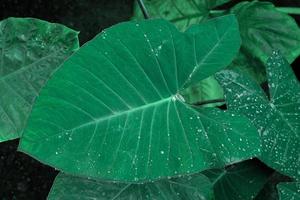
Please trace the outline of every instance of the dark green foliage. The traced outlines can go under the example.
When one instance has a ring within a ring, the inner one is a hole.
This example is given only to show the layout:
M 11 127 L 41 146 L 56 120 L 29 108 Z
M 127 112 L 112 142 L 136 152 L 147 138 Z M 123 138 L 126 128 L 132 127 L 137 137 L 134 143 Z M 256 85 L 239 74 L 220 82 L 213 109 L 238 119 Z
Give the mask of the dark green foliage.
M 19 149 L 40 161 L 63 171 L 57 176 L 48 199 L 104 199 L 221 200 L 252 200 L 299 199 L 300 159 L 300 85 L 290 66 L 300 53 L 300 30 L 293 18 L 279 10 L 272 3 L 255 1 L 238 3 L 227 10 L 218 11 L 212 10 L 229 2 L 229 0 L 191 0 L 181 1 L 148 0 L 145 4 L 152 18 L 165 18 L 159 19 L 142 20 L 141 13 L 136 6 L 133 21 L 119 24 L 105 30 L 78 50 L 77 32 L 57 24 L 52 24 L 34 19 L 21 19 L 11 18 L 0 22 L 0 141 L 21 137 Z M 269 86 L 262 89 L 261 84 Z

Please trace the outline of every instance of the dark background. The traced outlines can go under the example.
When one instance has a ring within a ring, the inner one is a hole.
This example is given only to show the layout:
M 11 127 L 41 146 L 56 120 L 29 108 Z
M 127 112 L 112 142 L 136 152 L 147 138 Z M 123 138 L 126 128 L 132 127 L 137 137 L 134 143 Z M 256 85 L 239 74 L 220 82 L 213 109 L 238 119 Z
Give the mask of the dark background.
M 0 0 L 0 20 L 10 17 L 33 17 L 53 22 L 61 23 L 81 32 L 79 36 L 81 44 L 92 38 L 103 29 L 119 22 L 128 20 L 132 16 L 133 6 L 133 0 Z M 54 169 L 38 162 L 32 158 L 24 154 L 17 151 L 18 140 L 5 142 L 0 144 L 0 200 L 33 200 L 46 199 L 48 193 L 55 177 L 58 172 Z M 300 0 L 272 0 L 278 6 L 287 6 L 300 7 Z M 233 2 L 221 7 L 223 9 L 239 1 L 237 0 L 231 1 Z M 294 16 L 297 20 L 300 25 L 300 16 Z M 293 65 L 294 69 L 296 68 L 296 61 Z

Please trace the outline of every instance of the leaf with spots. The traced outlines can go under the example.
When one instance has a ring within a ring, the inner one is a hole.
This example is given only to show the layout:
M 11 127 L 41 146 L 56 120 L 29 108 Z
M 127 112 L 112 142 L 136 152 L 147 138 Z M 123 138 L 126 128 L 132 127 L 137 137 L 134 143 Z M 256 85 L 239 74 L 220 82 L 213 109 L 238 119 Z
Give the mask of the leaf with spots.
M 264 165 L 258 161 L 254 160 L 248 160 L 243 162 L 235 164 L 230 166 L 225 169 L 215 169 L 204 171 L 203 174 L 210 178 L 214 188 L 215 200 L 252 200 L 259 192 L 263 188 L 265 183 L 267 183 L 268 179 L 271 175 L 273 171 L 268 168 Z
M 237 24 L 234 16 L 229 15 L 193 27 L 184 33 L 180 32 L 171 24 L 163 20 L 149 20 L 138 23 L 134 22 L 122 23 L 106 30 L 84 46 L 67 60 L 43 89 L 37 101 L 20 144 L 20 149 L 45 163 L 72 174 L 108 180 L 131 181 L 146 181 L 198 172 L 202 170 L 235 162 L 257 155 L 260 147 L 258 134 L 255 127 L 251 127 L 247 119 L 215 108 L 198 110 L 184 102 L 179 92 L 186 87 L 208 77 L 229 64 L 238 50 L 240 42 Z
M 9 18 L 0 22 L 0 142 L 13 139 L 20 137 L 21 133 L 24 128 L 32 107 L 34 101 L 40 90 L 51 75 L 68 56 L 78 48 L 78 33 L 62 25 L 50 23 L 45 21 L 29 18 Z
M 289 182 L 285 183 L 281 183 L 277 185 L 277 187 L 279 191 L 279 199 L 282 200 L 299 200 L 300 198 L 300 182 Z
M 110 199 L 119 200 L 135 199 L 152 200 L 154 199 L 159 200 L 209 200 L 213 199 L 213 193 L 211 181 L 206 176 L 199 174 L 177 178 L 167 179 L 163 179 L 155 182 L 151 182 L 143 184 L 121 183 L 117 183 L 93 180 L 85 178 L 76 177 L 60 173 L 56 178 L 48 196 L 48 200 L 89 200 L 87 199 L 104 200 Z
M 296 178 L 300 178 L 300 128 L 300 85 L 287 61 L 278 52 L 274 52 L 268 61 L 266 66 L 270 98 L 268 98 L 262 89 L 250 78 L 236 72 L 225 70 L 217 74 L 217 78 L 223 86 L 225 92 L 225 96 L 229 109 L 245 115 L 250 119 L 260 132 L 262 144 L 262 154 L 260 157 L 261 160 L 271 167 L 285 174 Z

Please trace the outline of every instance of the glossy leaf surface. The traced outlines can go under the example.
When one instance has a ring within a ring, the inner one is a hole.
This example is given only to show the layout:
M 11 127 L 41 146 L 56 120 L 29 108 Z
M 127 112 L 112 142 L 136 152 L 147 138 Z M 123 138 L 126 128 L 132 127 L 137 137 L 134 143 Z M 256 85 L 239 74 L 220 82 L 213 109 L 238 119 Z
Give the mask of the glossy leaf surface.
M 50 23 L 36 19 L 28 18 L 9 18 L 0 22 L 0 111 L 0 142 L 17 138 L 21 135 L 30 112 L 35 98 L 38 94 L 41 88 L 50 76 L 67 57 L 78 48 L 78 43 L 77 32 L 62 25 Z
M 201 174 L 164 180 L 142 184 L 118 183 L 99 181 L 84 178 L 80 178 L 67 175 L 61 173 L 56 178 L 52 187 L 51 191 L 48 196 L 48 200 L 83 200 L 87 199 L 104 200 L 110 199 L 119 200 L 134 200 L 138 199 L 143 200 L 149 199 L 150 200 L 156 199 L 157 200 L 209 200 L 213 199 L 212 184 L 208 178 Z
M 266 81 L 266 74 L 263 66 L 274 49 L 280 49 L 284 57 L 291 63 L 300 55 L 300 29 L 295 21 L 292 17 L 285 13 L 278 11 L 272 3 L 268 2 L 250 1 L 252 2 L 242 2 L 233 7 L 230 12 L 236 15 L 238 20 L 242 39 L 242 44 L 240 54 L 232 65 L 241 69 L 253 76 L 258 82 Z
M 291 182 L 287 183 L 281 183 L 277 185 L 277 187 L 279 191 L 279 199 L 282 200 L 296 200 L 300 199 L 300 182 Z
M 299 159 L 300 145 L 299 133 L 300 119 L 300 85 L 287 61 L 286 62 L 278 52 L 274 52 L 272 56 L 267 63 L 267 69 L 268 83 L 270 94 L 270 100 L 259 86 L 249 78 L 235 72 L 226 70 L 218 74 L 217 78 L 224 87 L 226 100 L 228 104 L 229 109 L 234 110 L 247 116 L 260 131 L 262 143 L 262 151 L 261 160 L 273 168 L 285 174 L 296 178 L 300 178 L 300 163 Z
M 171 24 L 163 20 L 151 20 L 138 23 L 132 22 L 123 23 L 106 30 L 69 58 L 44 88 L 34 108 L 27 128 L 19 148 L 44 162 L 69 173 L 111 180 L 132 181 L 148 181 L 170 176 L 192 173 L 215 166 L 221 166 L 257 155 L 259 150 L 259 138 L 255 128 L 249 125 L 248 120 L 217 109 L 201 109 L 197 110 L 184 102 L 178 91 L 213 74 L 230 63 L 239 48 L 239 38 L 235 18 L 231 16 L 225 16 L 191 28 L 185 33 L 181 33 Z
M 161 18 L 169 21 L 173 23 L 178 29 L 183 31 L 187 29 L 194 24 L 198 24 L 203 21 L 208 19 L 210 10 L 218 6 L 230 1 L 231 0 L 184 0 L 186 1 L 178 0 L 150 0 L 152 1 L 146 0 L 148 1 L 144 1 L 145 6 L 151 18 Z M 132 19 L 136 19 L 140 20 L 144 18 L 140 8 L 136 2 L 135 4 L 134 15 Z
M 272 173 L 272 170 L 268 169 L 262 163 L 256 162 L 253 160 L 248 160 L 241 163 L 238 163 L 230 166 L 226 169 L 214 169 L 203 172 L 203 174 L 210 178 L 213 184 L 215 197 L 215 200 L 252 200 L 258 193 L 263 187 Z

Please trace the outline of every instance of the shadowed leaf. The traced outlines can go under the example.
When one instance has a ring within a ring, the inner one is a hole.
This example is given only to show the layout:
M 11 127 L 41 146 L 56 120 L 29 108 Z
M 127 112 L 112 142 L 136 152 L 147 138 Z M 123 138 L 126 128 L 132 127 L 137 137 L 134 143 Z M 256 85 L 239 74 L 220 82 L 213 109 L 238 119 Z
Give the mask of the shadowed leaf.
M 78 49 L 78 33 L 62 25 L 50 23 L 45 21 L 29 18 L 9 18 L 0 22 L 0 142 L 17 138 L 21 135 L 32 107 L 34 101 L 40 90 L 51 75 L 66 58 L 73 52 Z

